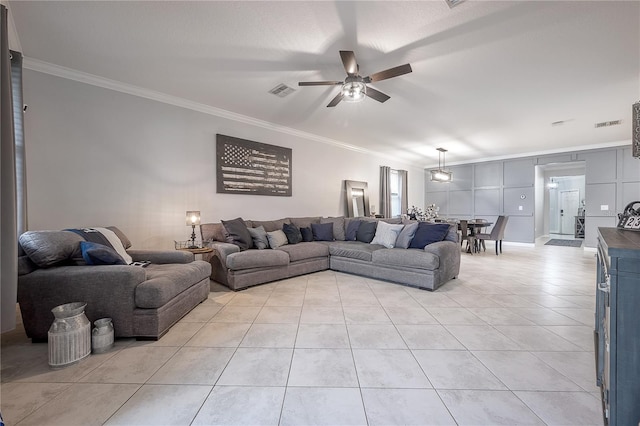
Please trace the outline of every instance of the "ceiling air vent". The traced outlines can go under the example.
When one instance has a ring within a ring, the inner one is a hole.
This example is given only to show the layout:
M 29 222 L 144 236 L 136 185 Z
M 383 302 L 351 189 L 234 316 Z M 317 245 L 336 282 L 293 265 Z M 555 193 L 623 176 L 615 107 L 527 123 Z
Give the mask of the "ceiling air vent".
M 597 128 L 613 126 L 622 124 L 622 120 L 613 120 L 615 121 L 610 121 L 597 123 L 595 124 L 595 128 Z
M 456 6 L 465 1 L 466 0 L 445 0 L 449 7 L 452 8 Z
M 282 98 L 287 96 L 295 91 L 296 90 L 282 83 L 277 86 L 268 92 Z

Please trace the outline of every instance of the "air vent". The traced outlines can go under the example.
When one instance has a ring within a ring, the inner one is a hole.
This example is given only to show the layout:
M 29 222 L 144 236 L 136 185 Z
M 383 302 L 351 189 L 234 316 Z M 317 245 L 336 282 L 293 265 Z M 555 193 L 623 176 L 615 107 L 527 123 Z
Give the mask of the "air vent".
M 597 123 L 595 124 L 595 128 L 597 128 L 613 126 L 622 124 L 622 120 L 613 120 L 615 121 L 610 121 Z
M 296 90 L 284 84 L 279 84 L 279 85 L 269 91 L 269 93 L 270 93 L 282 98 L 287 96 L 295 91 Z
M 445 0 L 449 7 L 452 8 L 456 6 L 465 1 L 466 0 Z

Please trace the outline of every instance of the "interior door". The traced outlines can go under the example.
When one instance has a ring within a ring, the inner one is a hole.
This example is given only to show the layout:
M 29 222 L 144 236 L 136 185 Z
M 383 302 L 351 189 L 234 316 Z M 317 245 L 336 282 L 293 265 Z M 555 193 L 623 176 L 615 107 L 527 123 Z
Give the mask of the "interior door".
M 560 234 L 569 234 L 573 235 L 575 231 L 575 217 L 578 213 L 579 205 L 579 190 L 575 189 L 576 190 L 563 190 L 559 192 L 560 200 L 560 214 L 561 218 L 560 223 Z

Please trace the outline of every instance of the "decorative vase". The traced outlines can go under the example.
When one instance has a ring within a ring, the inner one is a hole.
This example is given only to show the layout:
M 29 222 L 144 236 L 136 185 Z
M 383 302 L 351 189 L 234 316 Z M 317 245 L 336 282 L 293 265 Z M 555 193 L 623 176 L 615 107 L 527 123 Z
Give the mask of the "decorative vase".
M 94 322 L 95 326 L 92 331 L 92 349 L 94 353 L 103 353 L 109 350 L 114 345 L 114 330 L 111 318 L 102 318 Z
M 55 318 L 48 332 L 49 365 L 54 368 L 65 367 L 75 363 L 88 356 L 91 352 L 91 325 L 84 312 L 87 303 L 79 302 L 64 304 L 51 309 Z

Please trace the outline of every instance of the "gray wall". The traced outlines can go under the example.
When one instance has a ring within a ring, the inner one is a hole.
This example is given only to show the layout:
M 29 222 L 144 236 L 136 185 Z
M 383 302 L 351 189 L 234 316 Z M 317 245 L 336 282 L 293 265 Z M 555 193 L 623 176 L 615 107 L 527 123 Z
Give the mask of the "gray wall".
M 430 169 L 425 170 L 425 204 L 434 203 L 440 207 L 440 215 L 462 219 L 467 218 L 486 218 L 494 223 L 498 215 L 509 215 L 509 220 L 505 233 L 505 241 L 534 243 L 536 235 L 536 221 L 540 227 L 540 218 L 536 217 L 536 206 L 544 202 L 535 198 L 543 192 L 536 190 L 536 165 L 585 161 L 585 182 L 586 218 L 585 247 L 596 247 L 597 227 L 616 227 L 618 215 L 630 201 L 640 200 L 640 161 L 632 157 L 630 147 L 623 147 L 581 151 L 562 154 L 536 156 L 498 161 L 459 165 L 450 167 L 453 174 L 453 181 L 449 183 L 430 182 Z
M 192 230 L 184 224 L 186 210 L 201 210 L 202 222 L 215 222 L 240 216 L 249 219 L 267 220 L 290 216 L 333 216 L 345 214 L 344 180 L 368 181 L 370 204 L 379 205 L 379 165 L 408 170 L 408 204 L 424 205 L 424 169 L 395 161 L 208 114 L 30 70 L 24 70 L 24 98 L 29 107 L 26 115 L 28 220 L 30 229 L 61 229 L 73 227 L 116 225 L 126 233 L 137 248 L 173 248 L 173 240 L 187 240 Z M 288 197 L 224 194 L 216 194 L 215 142 L 217 133 L 290 148 L 293 156 L 293 195 Z

